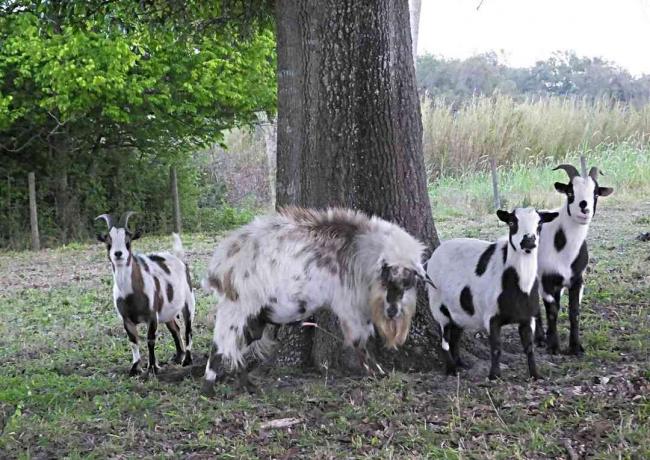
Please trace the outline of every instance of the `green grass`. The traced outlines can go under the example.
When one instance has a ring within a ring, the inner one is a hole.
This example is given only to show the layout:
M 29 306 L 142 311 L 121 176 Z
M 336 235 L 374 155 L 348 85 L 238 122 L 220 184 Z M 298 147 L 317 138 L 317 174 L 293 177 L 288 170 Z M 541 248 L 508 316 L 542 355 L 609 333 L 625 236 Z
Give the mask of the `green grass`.
M 578 154 L 572 154 L 560 159 L 550 159 L 498 168 L 499 194 L 504 208 L 511 208 L 517 206 L 535 206 L 541 208 L 551 208 L 560 205 L 562 197 L 553 189 L 553 183 L 557 181 L 567 183 L 567 174 L 563 171 L 552 171 L 560 163 L 570 163 L 579 168 L 580 163 Z M 610 148 L 602 147 L 586 154 L 588 167 L 597 166 L 605 174 L 599 178 L 599 184 L 614 187 L 616 200 L 636 201 L 650 193 L 650 149 L 636 149 L 626 143 Z M 491 174 L 487 172 L 469 172 L 457 175 L 439 177 L 430 187 L 430 194 L 435 219 L 440 220 L 464 216 L 480 216 L 494 210 L 494 198 Z
M 538 351 L 538 362 L 547 379 L 541 382 L 527 382 L 525 361 L 514 328 L 504 328 L 504 381 L 487 382 L 487 361 L 468 354 L 476 369 L 457 378 L 447 378 L 440 372 L 417 374 L 392 373 L 385 379 L 361 379 L 305 373 L 298 369 L 278 368 L 259 378 L 265 391 L 255 395 L 244 394 L 229 383 L 218 386 L 218 397 L 208 400 L 199 395 L 201 366 L 194 376 L 179 381 L 128 378 L 130 350 L 111 303 L 111 278 L 103 246 L 75 244 L 34 254 L 27 252 L 0 252 L 0 458 L 92 458 L 123 457 L 280 458 L 538 458 L 567 457 L 567 451 L 596 458 L 646 458 L 650 456 L 650 312 L 649 245 L 634 238 L 649 227 L 650 201 L 634 191 L 647 188 L 648 157 L 618 150 L 598 153 L 598 163 L 607 173 L 602 183 L 616 187 L 616 195 L 602 200 L 590 234 L 590 263 L 581 318 L 586 357 L 580 359 Z M 484 205 L 468 215 L 461 206 L 457 212 L 441 212 L 440 200 L 433 200 L 440 237 L 469 236 L 491 239 L 503 234 L 504 228 Z M 512 206 L 522 199 L 517 196 L 533 183 L 565 179 L 541 166 L 530 173 L 525 167 L 504 175 Z M 219 235 L 183 235 L 195 281 L 199 280 Z M 211 335 L 211 299 L 198 294 L 195 348 L 197 362 L 204 361 Z M 480 198 L 480 186 L 487 179 L 479 174 L 455 183 L 442 181 L 431 190 L 433 199 L 452 189 Z M 169 238 L 145 237 L 135 245 L 143 252 L 171 245 Z M 173 356 L 172 338 L 163 330 L 156 349 L 161 360 Z M 263 423 L 282 417 L 300 420 L 289 429 L 263 429 Z M 564 310 L 558 320 L 562 343 L 566 346 L 568 319 Z M 549 193 L 550 205 L 561 198 Z M 486 340 L 473 340 L 485 349 Z

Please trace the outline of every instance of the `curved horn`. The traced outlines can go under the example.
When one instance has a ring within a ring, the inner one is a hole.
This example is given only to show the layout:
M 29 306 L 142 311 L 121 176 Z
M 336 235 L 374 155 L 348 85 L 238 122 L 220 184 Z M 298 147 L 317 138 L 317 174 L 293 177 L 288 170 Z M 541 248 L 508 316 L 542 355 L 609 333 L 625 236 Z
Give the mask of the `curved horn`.
M 589 175 L 595 182 L 599 173 L 602 175 L 603 173 L 595 166 L 591 168 L 588 175 Z
M 553 171 L 557 170 L 562 169 L 567 173 L 570 179 L 570 181 L 575 177 L 581 176 L 578 170 L 572 165 L 568 164 L 562 164 L 553 169 Z
M 123 228 L 128 229 L 128 221 L 131 216 L 137 212 L 133 211 L 126 211 L 122 216 L 120 220 L 120 223 Z
M 109 214 L 103 214 L 96 217 L 95 220 L 103 219 L 106 223 L 108 227 L 109 231 L 114 225 L 112 216 Z

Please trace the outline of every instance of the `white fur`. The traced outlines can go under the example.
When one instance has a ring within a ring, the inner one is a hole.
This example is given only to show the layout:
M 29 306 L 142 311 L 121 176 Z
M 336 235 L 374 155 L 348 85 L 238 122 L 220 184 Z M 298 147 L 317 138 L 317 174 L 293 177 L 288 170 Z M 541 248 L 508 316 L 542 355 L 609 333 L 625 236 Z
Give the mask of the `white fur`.
M 245 354 L 266 355 L 273 345 L 273 339 L 267 336 L 247 348 L 242 346 L 241 338 L 249 319 L 257 316 L 265 305 L 272 307 L 271 321 L 277 325 L 301 321 L 311 316 L 320 308 L 329 308 L 340 320 L 346 345 L 357 342 L 363 345 L 374 331 L 371 321 L 371 296 L 382 294 L 379 279 L 383 263 L 415 270 L 422 275 L 421 259 L 424 246 L 400 227 L 376 217 L 366 219 L 369 227 L 355 236 L 356 251 L 342 268 L 346 272 L 343 280 L 340 273 L 332 274 L 328 269 L 308 261 L 314 257 L 314 240 L 303 232 L 293 219 L 282 214 L 257 218 L 251 223 L 232 233 L 219 244 L 208 267 L 208 276 L 202 284 L 216 292 L 215 286 L 208 281 L 212 277 L 223 280 L 228 276 L 237 293 L 237 299 L 221 293 L 216 311 L 213 341 L 227 368 L 235 369 L 243 365 Z M 399 309 L 415 307 L 416 290 L 412 288 L 404 292 Z M 301 315 L 296 307 L 301 302 L 307 310 Z M 240 245 L 239 251 L 229 255 L 233 245 Z M 327 210 L 327 217 L 341 211 Z M 326 247 L 327 242 L 322 242 L 322 248 Z
M 509 267 L 514 267 L 519 276 L 519 285 L 523 292 L 530 293 L 536 280 L 537 264 L 537 249 L 532 249 L 529 254 L 522 250 L 520 244 L 525 234 L 536 235 L 539 216 L 533 208 L 515 210 L 519 223 L 518 233 L 511 238 L 516 250 L 511 247 L 508 235 L 496 241 L 496 248 L 484 273 L 479 277 L 475 272 L 479 258 L 492 243 L 470 238 L 453 239 L 443 242 L 434 252 L 427 263 L 427 271 L 437 288 L 428 286 L 431 312 L 442 328 L 448 324 L 449 320 L 441 311 L 441 305 L 446 306 L 456 324 L 464 329 L 472 330 L 489 329 L 490 319 L 499 313 L 497 300 L 502 290 L 501 279 L 504 270 Z M 473 315 L 467 314 L 460 305 L 460 293 L 466 285 L 470 287 L 472 294 L 475 311 Z M 503 247 L 508 249 L 505 264 L 503 260 Z

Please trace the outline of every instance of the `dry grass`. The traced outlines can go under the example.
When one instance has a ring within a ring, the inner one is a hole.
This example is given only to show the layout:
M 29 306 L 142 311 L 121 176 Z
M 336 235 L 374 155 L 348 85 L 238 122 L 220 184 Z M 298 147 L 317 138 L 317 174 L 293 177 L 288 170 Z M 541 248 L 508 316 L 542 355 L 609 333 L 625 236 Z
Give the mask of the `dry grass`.
M 431 177 L 448 176 L 485 168 L 488 156 L 494 156 L 500 164 L 538 164 L 551 158 L 555 159 L 562 158 L 568 153 L 625 142 L 637 146 L 646 145 L 650 139 L 650 105 L 637 109 L 626 105 L 601 101 L 593 103 L 580 99 L 552 98 L 541 98 L 519 102 L 508 96 L 497 95 L 492 97 L 476 97 L 460 107 L 455 107 L 442 99 L 424 100 L 421 107 L 424 132 L 423 140 L 425 160 Z

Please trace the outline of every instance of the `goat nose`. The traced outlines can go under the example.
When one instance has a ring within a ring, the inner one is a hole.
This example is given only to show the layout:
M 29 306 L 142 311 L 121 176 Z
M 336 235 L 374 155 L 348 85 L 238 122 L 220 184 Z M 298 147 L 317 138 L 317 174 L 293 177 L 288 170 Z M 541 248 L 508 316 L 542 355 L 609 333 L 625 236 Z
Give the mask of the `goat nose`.
M 115 251 L 114 254 L 115 258 L 117 259 L 121 258 L 122 254 L 122 252 L 120 251 Z
M 397 313 L 397 308 L 395 305 L 391 305 L 388 309 L 387 312 L 387 316 L 391 319 L 395 317 Z
M 582 200 L 581 202 L 580 200 L 579 207 L 584 211 L 588 204 L 587 204 L 586 200 Z

